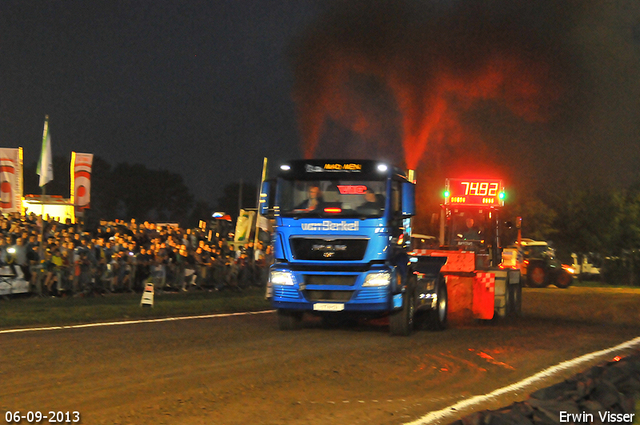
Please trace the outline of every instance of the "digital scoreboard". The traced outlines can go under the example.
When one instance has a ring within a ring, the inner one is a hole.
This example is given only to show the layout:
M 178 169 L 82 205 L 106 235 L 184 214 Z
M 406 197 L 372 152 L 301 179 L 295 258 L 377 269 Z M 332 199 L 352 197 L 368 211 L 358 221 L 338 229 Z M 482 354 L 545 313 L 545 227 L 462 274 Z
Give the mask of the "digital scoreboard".
M 445 205 L 476 206 L 503 206 L 505 195 L 502 180 L 492 179 L 447 179 L 445 191 L 444 195 L 445 199 Z

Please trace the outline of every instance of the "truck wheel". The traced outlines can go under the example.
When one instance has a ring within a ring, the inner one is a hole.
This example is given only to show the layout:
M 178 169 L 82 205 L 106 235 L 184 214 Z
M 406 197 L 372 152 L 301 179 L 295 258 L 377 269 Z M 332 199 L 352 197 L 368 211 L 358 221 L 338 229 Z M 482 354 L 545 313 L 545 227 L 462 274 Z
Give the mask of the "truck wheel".
M 441 278 L 438 283 L 437 292 L 437 300 L 436 307 L 428 313 L 427 325 L 428 329 L 435 331 L 440 331 L 446 329 L 447 325 L 448 307 L 448 298 L 446 284 Z
M 571 285 L 572 281 L 572 277 L 570 273 L 569 273 L 564 270 L 562 270 L 556 277 L 555 281 L 555 285 L 559 288 L 563 289 L 567 288 Z
M 540 288 L 544 287 L 548 285 L 547 280 L 547 274 L 545 269 L 542 265 L 538 264 L 530 264 L 527 270 L 527 280 L 528 286 L 536 288 Z
M 296 330 L 302 328 L 302 321 L 303 313 L 301 312 L 278 309 L 277 313 L 278 315 L 278 321 L 279 329 L 284 331 L 289 330 Z
M 414 326 L 415 303 L 414 288 L 409 287 L 403 296 L 403 305 L 401 309 L 392 313 L 389 318 L 389 323 L 390 335 L 395 336 L 410 336 Z

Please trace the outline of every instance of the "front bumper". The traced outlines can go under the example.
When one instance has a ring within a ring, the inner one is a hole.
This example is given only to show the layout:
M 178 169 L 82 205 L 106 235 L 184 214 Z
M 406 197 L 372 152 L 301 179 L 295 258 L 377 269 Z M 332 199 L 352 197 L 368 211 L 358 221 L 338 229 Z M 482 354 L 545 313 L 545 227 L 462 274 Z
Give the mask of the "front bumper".
M 364 271 L 351 272 L 347 271 L 334 271 L 330 272 L 317 270 L 293 271 L 280 267 L 278 271 L 288 271 L 292 277 L 290 284 L 284 284 L 272 283 L 272 305 L 276 308 L 316 311 L 320 308 L 330 309 L 334 305 L 338 311 L 385 312 L 393 308 L 392 283 L 378 286 L 364 286 L 365 276 L 387 271 L 393 276 L 392 271 L 380 268 Z

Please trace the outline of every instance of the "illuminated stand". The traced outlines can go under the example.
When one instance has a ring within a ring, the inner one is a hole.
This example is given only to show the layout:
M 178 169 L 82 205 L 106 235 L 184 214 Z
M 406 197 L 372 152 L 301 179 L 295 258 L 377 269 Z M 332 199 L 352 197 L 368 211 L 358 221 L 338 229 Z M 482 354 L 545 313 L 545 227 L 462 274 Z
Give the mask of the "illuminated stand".
M 28 194 L 23 199 L 23 211 L 27 214 L 32 212 L 37 215 L 41 215 L 53 218 L 64 224 L 68 218 L 74 224 L 74 206 L 69 199 L 66 199 L 61 196 L 53 195 L 34 195 Z

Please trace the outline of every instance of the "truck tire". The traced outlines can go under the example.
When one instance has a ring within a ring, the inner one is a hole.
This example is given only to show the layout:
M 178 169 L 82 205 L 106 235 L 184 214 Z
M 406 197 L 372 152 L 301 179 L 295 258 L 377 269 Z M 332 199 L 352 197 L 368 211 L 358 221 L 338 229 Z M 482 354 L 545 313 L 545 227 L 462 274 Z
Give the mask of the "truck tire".
M 446 284 L 442 278 L 440 278 L 437 285 L 437 300 L 436 307 L 428 313 L 427 322 L 427 328 L 433 331 L 441 331 L 447 328 L 448 306 L 448 298 Z
M 284 331 L 293 330 L 297 330 L 302 328 L 302 321 L 303 313 L 301 312 L 278 309 L 277 313 L 278 317 L 278 321 L 279 329 Z
M 527 269 L 527 282 L 528 286 L 535 288 L 540 288 L 548 286 L 548 279 L 547 272 L 543 265 L 538 263 L 530 263 Z
M 390 314 L 389 319 L 389 325 L 390 335 L 395 336 L 409 336 L 413 330 L 414 326 L 415 304 L 415 292 L 413 288 L 409 286 L 403 295 L 403 304 L 401 309 Z
M 555 279 L 555 285 L 559 288 L 565 289 L 567 288 L 571 285 L 572 281 L 573 278 L 571 274 L 564 270 L 561 270 L 557 275 Z

